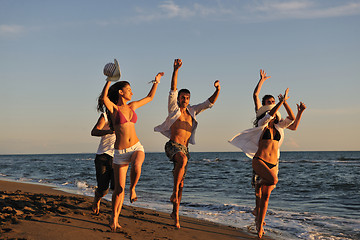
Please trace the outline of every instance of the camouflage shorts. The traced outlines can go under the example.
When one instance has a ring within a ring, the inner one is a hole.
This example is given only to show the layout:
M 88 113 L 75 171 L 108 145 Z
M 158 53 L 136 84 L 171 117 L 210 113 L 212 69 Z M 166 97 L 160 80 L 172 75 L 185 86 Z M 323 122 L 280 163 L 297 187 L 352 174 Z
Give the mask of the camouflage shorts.
M 190 155 L 187 147 L 171 140 L 169 140 L 165 145 L 165 152 L 167 156 L 174 164 L 173 173 L 177 163 L 174 157 L 177 153 L 181 152 L 186 155 L 189 161 Z M 188 164 L 186 164 L 185 168 L 184 177 L 185 179 Z

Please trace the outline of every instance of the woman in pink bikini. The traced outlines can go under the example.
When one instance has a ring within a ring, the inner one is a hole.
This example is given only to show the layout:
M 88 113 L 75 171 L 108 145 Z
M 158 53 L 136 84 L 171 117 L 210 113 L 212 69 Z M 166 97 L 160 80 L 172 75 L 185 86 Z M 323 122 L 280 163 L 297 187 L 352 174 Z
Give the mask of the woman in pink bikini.
M 121 211 L 124 200 L 124 192 L 127 172 L 130 162 L 131 164 L 130 183 L 130 203 L 136 202 L 137 198 L 135 188 L 141 174 L 141 168 L 145 158 L 144 148 L 139 141 L 135 129 L 135 124 L 137 120 L 136 109 L 152 101 L 157 89 L 158 84 L 164 73 L 160 71 L 156 76 L 149 94 L 144 98 L 140 100 L 128 103 L 131 99 L 133 94 L 129 83 L 125 81 L 121 81 L 114 84 L 109 92 L 110 81 L 107 81 L 103 90 L 104 104 L 110 113 L 111 120 L 112 120 L 116 138 L 114 146 L 114 152 L 113 165 L 115 188 L 112 197 L 112 215 L 110 223 L 110 227 L 112 231 L 116 231 L 117 228 L 121 228 L 118 222 L 119 215 Z

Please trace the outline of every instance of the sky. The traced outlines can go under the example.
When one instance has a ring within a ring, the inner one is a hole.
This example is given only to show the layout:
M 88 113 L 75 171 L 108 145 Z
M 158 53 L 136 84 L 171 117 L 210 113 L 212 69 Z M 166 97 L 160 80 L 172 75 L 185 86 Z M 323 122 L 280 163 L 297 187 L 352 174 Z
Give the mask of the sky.
M 191 92 L 191 104 L 203 103 L 214 91 L 213 81 L 220 80 L 221 93 L 214 107 L 198 115 L 199 124 L 196 135 L 196 145 L 190 145 L 190 151 L 241 151 L 228 143 L 234 135 L 252 126 L 255 115 L 252 94 L 259 79 L 259 70 L 264 69 L 271 78 L 264 83 L 260 96 L 267 94 L 277 96 L 289 88 L 289 104 L 296 115 L 296 103 L 304 102 L 307 106 L 297 131 L 286 130 L 282 151 L 360 151 L 359 129 L 360 109 L 357 101 L 360 84 L 359 70 L 360 66 L 360 1 L 352 0 L 246 0 L 184 0 L 180 1 L 170 0 L 151 1 L 109 0 L 50 1 L 0 0 L 0 108 L 1 112 L 0 139 L 0 154 L 81 153 L 96 153 L 100 138 L 89 135 L 99 116 L 96 110 L 97 98 L 106 82 L 102 67 L 115 58 L 119 61 L 123 80 L 130 81 L 133 92 L 133 101 L 146 96 L 152 86 L 148 83 L 160 71 L 165 72 L 153 101 L 137 110 L 138 118 L 136 125 L 137 134 L 146 152 L 162 152 L 167 139 L 159 133 L 154 133 L 153 128 L 163 122 L 167 115 L 167 101 L 174 59 L 181 58 L 183 62 L 178 78 L 178 88 L 188 88 Z M 283 107 L 280 111 L 284 117 L 286 113 Z

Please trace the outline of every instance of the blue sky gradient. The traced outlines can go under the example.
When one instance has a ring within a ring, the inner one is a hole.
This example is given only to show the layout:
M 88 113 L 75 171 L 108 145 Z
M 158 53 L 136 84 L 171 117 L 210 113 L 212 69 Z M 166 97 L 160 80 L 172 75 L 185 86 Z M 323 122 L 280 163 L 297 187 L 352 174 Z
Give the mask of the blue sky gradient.
M 191 151 L 240 151 L 226 141 L 244 129 L 250 128 L 255 116 L 252 93 L 259 79 L 259 69 L 263 69 L 272 77 L 266 81 L 260 95 L 269 94 L 276 96 L 289 87 L 289 103 L 296 114 L 296 103 L 303 101 L 307 106 L 297 132 L 287 131 L 282 150 L 306 151 L 311 150 L 360 150 L 359 129 L 356 123 L 360 117 L 360 109 L 357 103 L 359 84 L 360 1 L 350 0 L 339 1 L 325 0 L 283 1 L 279 0 L 233 1 L 144 1 L 10 1 L 0 0 L 0 103 L 1 115 L 0 154 L 31 153 L 60 153 L 95 152 L 100 138 L 90 136 L 90 132 L 99 115 L 96 111 L 96 100 L 106 80 L 102 72 L 104 65 L 115 58 L 119 61 L 122 73 L 121 79 L 130 81 L 134 93 L 133 101 L 144 97 L 151 88 L 147 83 L 160 71 L 165 72 L 153 101 L 137 111 L 139 119 L 136 125 L 138 137 L 148 152 L 162 151 L 167 138 L 153 131 L 153 127 L 161 123 L 167 115 L 167 96 L 169 91 L 173 60 L 178 57 L 184 61 L 179 73 L 179 88 L 189 88 L 192 92 L 191 103 L 198 103 L 209 97 L 214 91 L 213 82 L 219 78 L 222 89 L 216 106 L 198 115 L 199 125 L 196 138 L 197 144 L 189 147 Z

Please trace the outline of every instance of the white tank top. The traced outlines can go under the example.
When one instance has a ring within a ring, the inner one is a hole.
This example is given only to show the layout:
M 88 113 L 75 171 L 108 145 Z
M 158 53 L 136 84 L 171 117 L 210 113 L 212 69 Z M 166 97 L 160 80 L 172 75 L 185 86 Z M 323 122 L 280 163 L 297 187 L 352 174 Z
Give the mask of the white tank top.
M 103 154 L 105 153 L 113 157 L 114 155 L 114 145 L 116 138 L 115 134 L 106 134 L 108 135 L 101 136 L 101 138 L 98 149 L 96 154 Z M 108 118 L 106 113 L 104 113 L 102 114 L 104 118 L 106 123 L 105 122 L 104 130 L 106 130 L 110 129 L 109 124 Z

